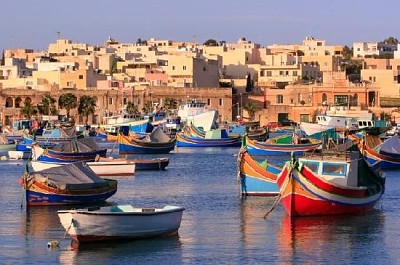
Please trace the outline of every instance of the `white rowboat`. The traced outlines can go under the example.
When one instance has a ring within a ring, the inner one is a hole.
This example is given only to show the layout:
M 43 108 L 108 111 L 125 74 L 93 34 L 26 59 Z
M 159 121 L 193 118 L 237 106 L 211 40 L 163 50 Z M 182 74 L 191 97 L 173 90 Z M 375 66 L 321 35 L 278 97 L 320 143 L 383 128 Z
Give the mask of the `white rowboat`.
M 112 205 L 114 206 L 97 207 L 69 210 L 59 210 L 58 214 L 61 224 L 72 239 L 71 246 L 77 248 L 82 242 L 90 242 L 108 240 L 145 238 L 157 236 L 176 234 L 180 226 L 184 208 L 177 206 L 166 206 L 162 208 L 136 208 L 130 205 Z
M 87 162 L 87 164 L 98 176 L 103 177 L 131 176 L 134 176 L 135 170 L 135 163 L 127 160 L 116 160 L 114 161 L 105 161 Z M 31 165 L 34 171 L 40 171 L 49 168 L 61 166 L 67 163 L 52 162 L 36 161 L 31 161 Z

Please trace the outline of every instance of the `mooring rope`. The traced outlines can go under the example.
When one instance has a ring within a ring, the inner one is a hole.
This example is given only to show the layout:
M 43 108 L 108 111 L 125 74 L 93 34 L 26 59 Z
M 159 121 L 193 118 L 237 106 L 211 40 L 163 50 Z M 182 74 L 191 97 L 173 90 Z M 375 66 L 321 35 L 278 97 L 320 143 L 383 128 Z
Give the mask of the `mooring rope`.
M 48 242 L 47 246 L 49 247 L 47 248 L 58 248 L 60 244 L 66 237 L 73 224 L 73 219 L 71 219 L 71 222 L 68 228 L 65 232 L 63 236 L 59 241 L 55 240 Z

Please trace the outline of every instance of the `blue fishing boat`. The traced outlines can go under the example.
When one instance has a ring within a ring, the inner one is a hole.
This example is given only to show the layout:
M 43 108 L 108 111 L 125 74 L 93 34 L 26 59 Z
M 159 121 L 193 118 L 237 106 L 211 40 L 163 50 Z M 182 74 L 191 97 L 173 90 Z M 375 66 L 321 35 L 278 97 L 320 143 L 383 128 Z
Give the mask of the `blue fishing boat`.
M 202 138 L 186 136 L 186 135 L 182 133 L 178 133 L 176 136 L 177 142 L 177 147 L 240 147 L 241 145 L 241 137 L 217 138 L 216 139 L 210 138 Z
M 32 145 L 32 159 L 34 160 L 50 162 L 66 162 L 83 161 L 90 162 L 95 161 L 96 156 L 105 157 L 107 153 L 107 149 L 100 149 L 95 140 L 89 137 L 90 138 L 84 138 L 62 143 L 63 144 L 58 145 L 52 149 L 44 149 L 38 145 Z
M 260 127 L 260 122 L 258 121 L 254 121 L 252 122 L 243 122 L 229 123 L 221 125 L 220 128 L 225 128 L 228 133 L 229 136 L 243 136 L 247 134 L 247 136 L 251 139 L 259 141 L 264 141 L 269 137 L 269 133 L 267 129 L 262 127 Z
M 221 128 L 204 132 L 198 128 L 194 126 L 186 126 L 182 132 L 177 133 L 176 137 L 177 141 L 177 147 L 241 147 L 241 136 L 234 136 L 230 137 L 225 129 L 221 129 Z
M 400 169 L 400 153 L 397 151 L 400 150 L 400 144 L 399 137 L 396 135 L 389 138 L 383 142 L 378 135 L 370 135 L 362 136 L 350 135 L 349 138 L 351 139 L 356 143 L 357 143 L 361 153 L 366 161 L 369 167 L 374 171 L 389 169 Z
M 277 176 L 281 171 L 280 167 L 273 165 L 265 160 L 261 162 L 258 161 L 247 152 L 246 147 L 242 147 L 238 154 L 239 174 L 239 180 L 240 190 L 241 196 L 275 196 L 279 194 L 279 188 L 276 182 Z
M 252 155 L 291 155 L 289 154 L 301 155 L 305 152 L 315 151 L 321 146 L 321 142 L 317 141 L 312 141 L 308 139 L 304 140 L 299 139 L 298 141 L 296 140 L 292 143 L 288 144 L 278 143 L 274 142 L 274 139 L 269 139 L 268 141 L 264 142 L 249 139 L 246 135 L 246 140 L 245 142 L 247 147 L 247 151 Z
M 151 134 L 146 137 L 142 139 L 137 139 L 129 138 L 123 135 L 120 135 L 118 140 L 119 146 L 119 154 L 165 154 L 170 152 L 174 150 L 176 143 L 176 138 L 172 139 L 162 131 L 161 127 L 156 127 Z
M 26 172 L 20 179 L 20 183 L 24 188 L 26 192 L 26 206 L 32 206 L 55 205 L 62 205 L 81 204 L 103 202 L 117 192 L 117 180 L 103 179 L 97 176 L 85 162 L 76 162 L 76 163 L 66 164 L 59 167 L 50 168 L 37 172 Z

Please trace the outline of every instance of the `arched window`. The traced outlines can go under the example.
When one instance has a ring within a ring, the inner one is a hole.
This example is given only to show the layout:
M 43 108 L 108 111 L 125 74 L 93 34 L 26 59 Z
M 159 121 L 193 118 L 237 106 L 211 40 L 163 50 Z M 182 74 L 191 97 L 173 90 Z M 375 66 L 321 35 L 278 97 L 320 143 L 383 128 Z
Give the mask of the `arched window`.
M 13 99 L 10 97 L 9 96 L 6 100 L 6 105 L 5 106 L 6 108 L 10 108 L 13 107 Z
M 326 93 L 323 93 L 322 96 L 322 103 L 327 102 L 327 97 Z
M 24 104 L 26 105 L 27 104 L 32 103 L 32 99 L 30 97 L 26 97 L 28 98 L 25 98 Z
M 358 94 L 354 94 L 352 97 L 350 102 L 351 106 L 357 106 L 358 104 Z
M 19 97 L 18 96 L 15 100 L 15 106 L 16 108 L 20 108 L 21 106 L 22 99 Z

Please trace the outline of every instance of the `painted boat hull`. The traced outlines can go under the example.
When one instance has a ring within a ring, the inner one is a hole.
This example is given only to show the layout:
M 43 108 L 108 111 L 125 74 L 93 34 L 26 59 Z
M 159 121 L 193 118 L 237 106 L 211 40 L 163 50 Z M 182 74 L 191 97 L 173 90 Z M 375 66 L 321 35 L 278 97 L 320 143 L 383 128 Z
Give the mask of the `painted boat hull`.
M 26 186 L 26 206 L 64 205 L 87 204 L 101 202 L 106 200 L 117 192 L 117 181 L 113 180 L 107 180 L 109 183 L 108 187 L 75 192 L 71 192 L 67 193 L 47 186 L 37 181 L 30 183 Z
M 372 186 L 368 187 L 348 187 L 335 185 L 321 178 L 305 166 L 301 167 L 295 166 L 291 167 L 288 161 L 279 176 L 277 182 L 280 189 L 281 201 L 287 213 L 291 216 L 312 216 L 329 215 L 358 214 L 363 213 L 373 209 L 376 204 L 380 199 L 384 191 L 384 186 L 379 184 L 375 187 Z M 369 190 L 372 187 L 376 189 L 376 191 L 369 193 Z
M 247 149 L 250 155 L 291 155 L 289 154 L 301 155 L 307 152 L 315 150 L 320 146 L 320 143 L 308 144 L 271 144 L 260 142 L 254 141 L 247 139 L 246 142 Z
M 178 133 L 176 136 L 177 142 L 177 147 L 240 147 L 241 145 L 241 138 L 239 137 L 226 138 L 216 139 L 208 139 L 196 137 L 191 137 L 187 136 L 182 133 Z
M 136 170 L 140 170 L 138 171 L 145 170 L 165 170 L 165 169 L 169 164 L 169 158 L 157 158 L 153 159 L 135 159 L 131 160 L 135 163 L 136 167 L 135 171 Z
M 240 178 L 239 182 L 240 186 L 240 191 L 242 196 L 275 196 L 279 194 L 279 188 L 276 182 L 277 176 L 280 173 L 281 169 L 277 167 L 267 164 L 268 165 L 263 165 L 250 156 L 249 153 L 242 149 L 239 153 L 238 157 Z
M 91 242 L 108 240 L 127 239 L 135 239 L 144 238 L 167 235 L 176 234 L 180 226 L 184 208 L 175 206 L 167 206 L 161 209 L 146 209 L 134 208 L 127 210 L 127 206 L 108 206 L 93 210 L 91 208 L 78 210 L 62 210 L 57 212 L 62 225 L 70 236 L 79 244 L 87 242 Z M 115 212 L 113 209 L 117 209 Z
M 121 139 L 120 137 L 119 144 L 119 154 L 165 154 L 169 153 L 175 149 L 176 141 L 176 139 L 171 139 L 171 141 L 162 143 L 158 143 L 146 142 L 140 140 L 136 140 L 132 139 L 133 140 L 129 141 L 123 138 Z

